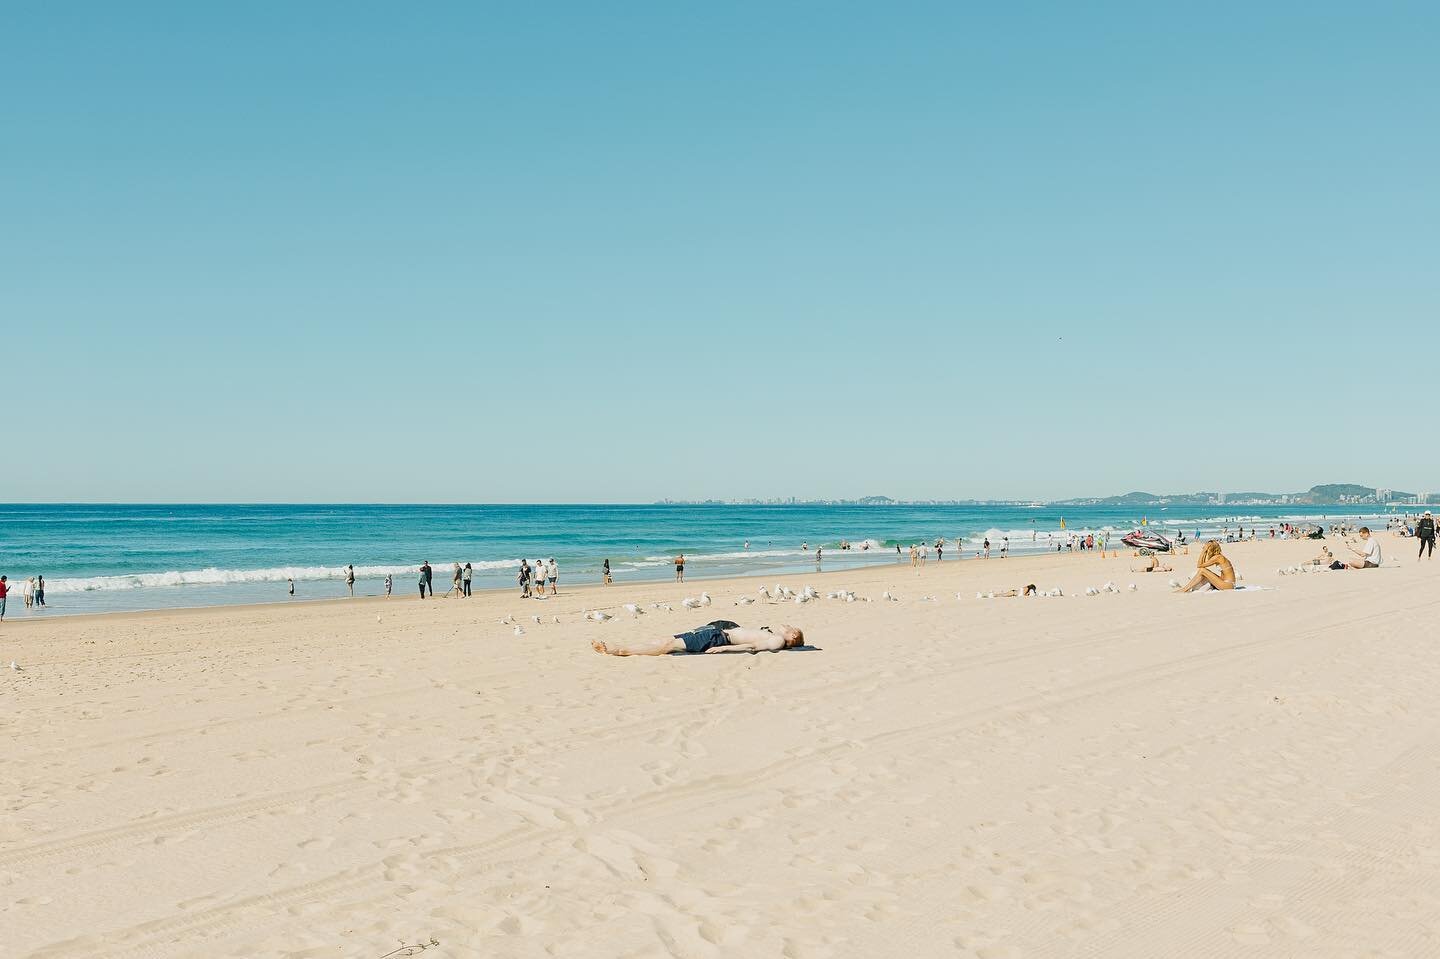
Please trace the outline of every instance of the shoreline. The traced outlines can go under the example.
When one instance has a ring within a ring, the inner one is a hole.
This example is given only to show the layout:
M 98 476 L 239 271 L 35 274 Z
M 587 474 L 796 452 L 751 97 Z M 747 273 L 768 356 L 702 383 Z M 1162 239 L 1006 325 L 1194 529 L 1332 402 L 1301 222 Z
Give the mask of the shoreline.
M 899 555 L 893 562 L 867 561 L 846 568 L 801 571 L 768 569 L 735 575 L 689 576 L 682 585 L 672 578 L 618 581 L 607 587 L 599 582 L 563 586 L 559 598 L 591 594 L 607 595 L 623 589 L 674 588 L 682 592 L 693 583 L 706 585 L 695 590 L 774 578 L 795 580 L 800 577 L 830 578 L 888 569 L 920 571 L 958 566 L 1009 566 L 1027 563 L 1046 569 L 1051 562 L 1115 562 L 1115 558 L 1103 560 L 1097 551 L 1062 551 L 1018 553 L 1007 557 L 931 560 L 926 566 L 910 567 L 907 555 Z M 35 624 L 54 619 L 81 620 L 129 618 L 175 614 L 190 614 L 221 610 L 250 611 L 319 606 L 345 606 L 369 603 L 390 603 L 406 599 L 419 603 L 431 603 L 431 598 L 420 600 L 416 584 L 402 593 L 398 588 L 388 598 L 382 594 L 288 599 L 260 602 L 157 607 L 148 609 L 63 613 L 31 613 L 23 618 L 5 620 L 4 625 Z M 473 599 L 502 597 L 508 594 L 521 603 L 550 603 L 553 599 L 538 601 L 522 599 L 516 587 L 472 588 Z M 447 603 L 460 598 L 441 595 L 434 602 Z M 1131 556 L 1130 546 L 1108 552 Z M 594 605 L 586 609 L 608 609 L 608 606 Z M 1253 545 L 1248 542 L 1229 546 Z M 1183 559 L 1186 554 L 1172 554 Z
M 772 585 L 777 579 L 795 588 L 807 580 L 839 586 L 844 579 L 856 580 L 866 586 L 892 585 L 943 575 L 1006 580 L 1003 585 L 993 583 L 984 590 L 1018 587 L 1031 577 L 1052 580 L 1067 590 L 1078 574 L 1096 572 L 1096 586 L 1113 577 L 1131 577 L 1138 583 L 1185 579 L 1192 573 L 1196 552 L 1191 544 L 1188 551 L 1161 555 L 1175 570 L 1162 576 L 1130 572 L 1129 564 L 1140 561 L 1129 547 L 1109 550 L 1105 559 L 1098 550 L 1019 554 L 1004 558 L 932 561 L 924 566 L 912 567 L 904 555 L 898 563 L 866 562 L 849 568 L 783 572 L 768 570 L 739 575 L 688 578 L 683 584 L 661 579 L 617 582 L 608 587 L 596 582 L 563 587 L 559 595 L 539 600 L 521 598 L 518 587 L 475 589 L 469 602 L 457 597 L 420 598 L 414 590 L 386 595 L 365 595 L 131 610 L 30 615 L 0 623 L 0 645 L 11 627 L 34 628 L 47 623 L 125 622 L 224 615 L 226 611 L 254 614 L 290 610 L 298 612 L 379 606 L 400 609 L 409 604 L 443 607 L 458 603 L 459 608 L 515 604 L 513 614 L 529 616 L 558 602 L 557 611 L 572 614 L 596 609 L 609 611 L 640 599 L 677 603 L 681 597 L 707 591 L 755 592 L 751 584 Z M 1322 544 L 1341 543 L 1333 536 L 1321 541 L 1265 539 L 1223 545 L 1227 554 L 1236 557 L 1236 567 L 1243 579 L 1246 574 L 1242 566 L 1252 551 L 1282 546 L 1313 552 Z M 1276 582 L 1273 568 L 1256 570 L 1257 582 Z M 1382 545 L 1389 554 L 1396 540 L 1382 533 Z M 954 603 L 954 594 L 936 598 Z M 1012 575 L 1007 571 L 1022 569 L 1030 573 Z

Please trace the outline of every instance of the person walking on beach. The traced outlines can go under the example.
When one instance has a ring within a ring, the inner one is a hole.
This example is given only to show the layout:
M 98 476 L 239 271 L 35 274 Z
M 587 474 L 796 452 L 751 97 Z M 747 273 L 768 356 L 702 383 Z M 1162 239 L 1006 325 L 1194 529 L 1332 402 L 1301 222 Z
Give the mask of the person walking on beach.
M 551 595 L 558 595 L 558 565 L 553 557 L 547 562 L 547 577 Z
M 453 563 L 452 580 L 452 590 L 458 598 L 463 595 L 462 582 L 463 573 L 459 562 Z
M 288 578 L 288 594 L 291 599 L 293 599 L 295 594 L 295 586 L 293 578 Z
M 608 586 L 612 584 L 612 579 L 609 559 L 607 558 L 603 561 L 602 570 L 602 581 L 603 585 Z
M 983 542 L 983 555 L 985 559 L 990 559 L 990 554 L 991 544 L 987 536 Z
M 676 582 L 684 582 L 684 572 L 685 558 L 683 552 L 675 557 L 674 562 L 676 570 Z
M 393 578 L 392 574 L 387 574 L 384 579 L 384 595 L 387 597 L 392 596 Z
M 35 598 L 34 603 L 36 607 L 46 607 L 45 590 L 45 582 L 42 574 L 35 577 Z
M 467 562 L 463 569 L 462 583 L 463 587 L 463 597 L 470 598 L 472 591 L 472 581 L 473 571 L 471 563 Z
M 935 546 L 937 559 L 937 563 L 943 562 L 943 554 L 944 538 L 941 539 L 937 539 Z
M 354 589 L 355 577 L 353 565 L 347 565 L 345 580 L 350 598 L 354 597 Z
M 422 571 L 425 579 L 426 589 L 430 597 L 433 598 L 433 570 L 427 559 L 423 564 Z
M 531 570 L 529 566 L 528 561 L 522 558 L 518 576 L 518 580 L 521 590 L 521 598 L 529 598 L 531 595 Z
M 1436 535 L 1436 527 L 1431 512 L 1427 510 L 1416 524 L 1416 535 L 1420 543 L 1419 557 L 1433 558 L 1433 553 Z

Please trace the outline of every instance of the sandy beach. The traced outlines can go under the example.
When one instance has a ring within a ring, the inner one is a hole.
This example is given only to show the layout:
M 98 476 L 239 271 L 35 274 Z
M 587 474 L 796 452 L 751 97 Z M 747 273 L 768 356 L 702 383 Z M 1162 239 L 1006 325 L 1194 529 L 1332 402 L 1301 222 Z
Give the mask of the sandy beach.
M 885 567 L 782 577 L 791 588 L 852 589 L 876 602 L 734 606 L 759 579 L 573 588 L 540 603 L 510 593 L 423 602 L 414 597 L 65 618 L 0 625 L 0 695 L 4 815 L 0 828 L 0 955 L 22 957 L 438 957 L 1409 956 L 1440 954 L 1440 657 L 1435 648 L 1440 568 L 1414 563 L 1413 542 L 1384 537 L 1386 569 L 1279 577 L 1275 570 L 1311 557 L 1315 543 L 1262 541 L 1226 547 L 1252 591 L 1172 596 L 1166 579 L 1188 577 L 1195 555 L 1175 557 L 1175 574 L 1131 574 L 1129 552 Z M 717 618 L 801 626 L 816 649 L 755 656 L 600 657 L 590 640 L 665 635 Z M 977 600 L 974 595 L 1029 583 L 1065 589 L 1065 598 Z M 635 601 L 678 603 L 633 620 L 618 608 Z M 681 611 L 677 600 L 706 589 L 715 600 L 707 610 Z M 596 606 L 618 614 L 604 625 L 581 619 Z M 1120 594 L 1082 595 L 1111 580 Z

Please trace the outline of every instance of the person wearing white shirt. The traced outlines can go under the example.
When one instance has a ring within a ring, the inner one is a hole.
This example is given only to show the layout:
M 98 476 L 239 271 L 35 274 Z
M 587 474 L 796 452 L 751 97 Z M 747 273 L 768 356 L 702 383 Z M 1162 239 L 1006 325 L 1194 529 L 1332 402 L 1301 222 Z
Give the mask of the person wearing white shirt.
M 548 579 L 551 595 L 558 595 L 558 565 L 552 557 L 546 565 L 546 575 Z
M 1377 538 L 1373 537 L 1368 527 L 1361 527 L 1359 533 L 1361 540 L 1360 549 L 1350 545 L 1351 551 L 1361 558 L 1346 565 L 1350 568 L 1356 569 L 1379 568 L 1383 561 L 1380 543 Z

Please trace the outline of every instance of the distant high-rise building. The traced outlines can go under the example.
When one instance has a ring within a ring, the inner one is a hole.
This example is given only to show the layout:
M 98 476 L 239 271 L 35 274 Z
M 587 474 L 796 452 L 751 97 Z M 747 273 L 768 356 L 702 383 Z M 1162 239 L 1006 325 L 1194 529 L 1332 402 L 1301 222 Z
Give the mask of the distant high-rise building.
M 1391 499 L 1393 491 L 1388 489 L 1377 489 L 1375 493 L 1376 501 L 1379 503 L 1387 503 Z
M 1226 494 L 1222 492 L 1216 495 L 1216 500 L 1217 504 L 1223 505 L 1226 501 Z

